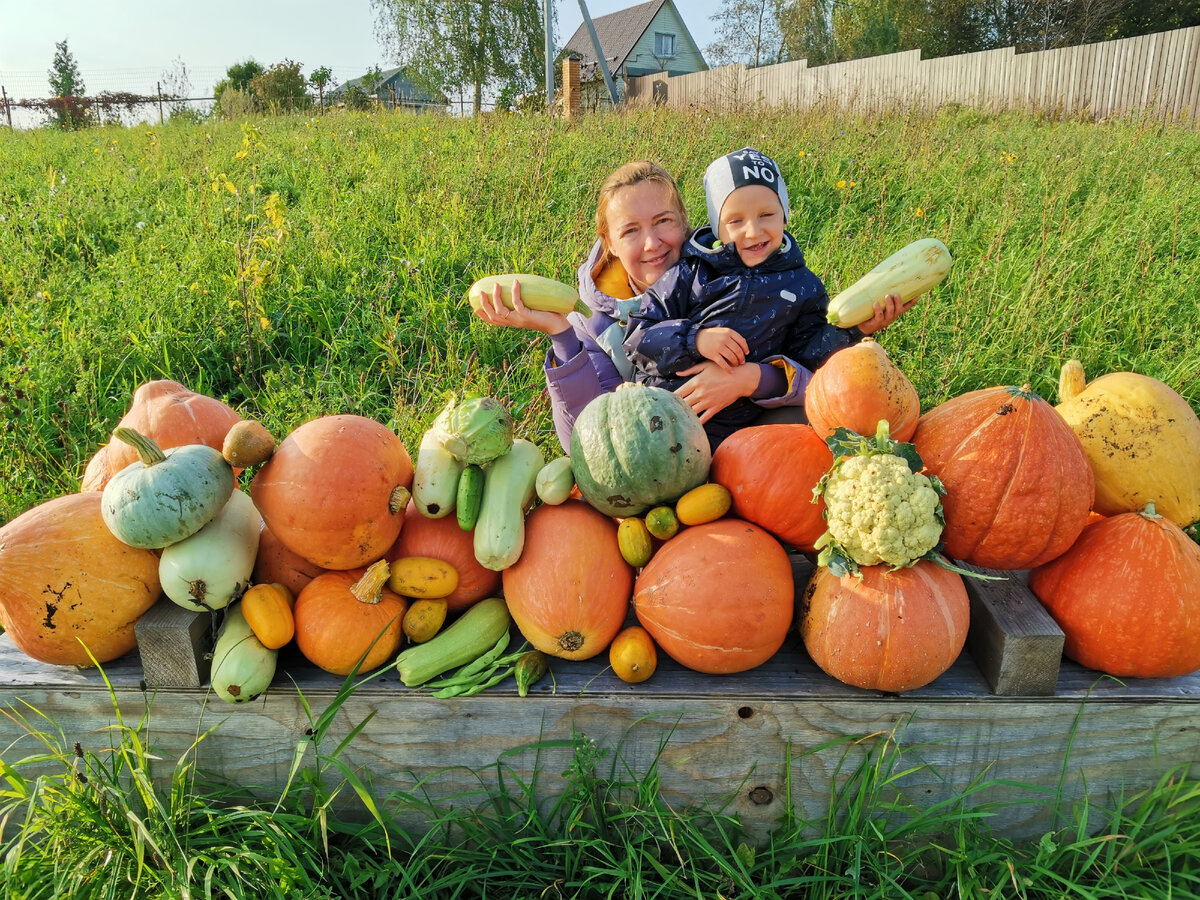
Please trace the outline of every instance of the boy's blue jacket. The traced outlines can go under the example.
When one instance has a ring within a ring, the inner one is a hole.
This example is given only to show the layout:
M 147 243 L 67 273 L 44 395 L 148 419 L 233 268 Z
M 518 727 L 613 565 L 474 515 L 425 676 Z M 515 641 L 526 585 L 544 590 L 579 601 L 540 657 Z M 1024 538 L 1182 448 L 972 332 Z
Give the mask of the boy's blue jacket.
M 802 371 L 789 373 L 789 382 L 798 378 L 804 382 L 831 355 L 864 337 L 857 328 L 842 329 L 825 321 L 829 299 L 822 281 L 806 267 L 802 253 L 792 236 L 785 231 L 782 246 L 764 262 L 752 268 L 743 265 L 734 245 L 718 245 L 711 227 L 702 227 L 685 246 L 675 278 L 663 278 L 647 292 L 638 311 L 632 314 L 624 345 L 635 367 L 634 380 L 673 390 L 688 380 L 675 374 L 701 361 L 695 346 L 696 333 L 702 328 L 725 326 L 743 335 L 749 348 L 747 362 L 797 364 Z M 710 437 L 719 440 L 758 417 L 764 406 L 744 397 L 717 414 L 707 425 Z

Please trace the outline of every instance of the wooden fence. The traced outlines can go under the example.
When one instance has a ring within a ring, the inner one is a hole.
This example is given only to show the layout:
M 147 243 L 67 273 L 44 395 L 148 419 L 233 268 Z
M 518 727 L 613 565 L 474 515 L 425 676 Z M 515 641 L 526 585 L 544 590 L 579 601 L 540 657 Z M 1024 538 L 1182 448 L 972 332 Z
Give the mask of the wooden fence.
M 859 114 L 887 112 L 899 109 L 930 111 L 951 103 L 994 111 L 1016 109 L 1067 117 L 1082 116 L 1100 119 L 1130 115 L 1147 115 L 1165 120 L 1200 120 L 1200 26 L 1112 41 L 1020 54 L 1009 48 L 923 60 L 917 50 L 811 68 L 804 60 L 757 68 L 735 65 L 674 77 L 661 73 L 627 79 L 626 100 L 632 104 L 664 103 L 671 106 L 734 110 L 761 105 L 801 108 L 828 106 Z

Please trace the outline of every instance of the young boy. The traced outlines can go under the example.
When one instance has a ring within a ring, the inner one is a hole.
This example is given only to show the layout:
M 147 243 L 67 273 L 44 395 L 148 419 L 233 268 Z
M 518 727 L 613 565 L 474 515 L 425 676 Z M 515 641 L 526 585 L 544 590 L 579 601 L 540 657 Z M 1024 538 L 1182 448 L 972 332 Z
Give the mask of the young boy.
M 890 299 L 884 312 L 861 327 L 841 328 L 826 323 L 828 296 L 820 279 L 806 267 L 802 252 L 786 229 L 789 214 L 787 189 L 776 162 L 750 147 L 715 160 L 706 170 L 704 180 L 709 225 L 700 228 L 683 248 L 682 261 L 689 269 L 667 296 L 649 290 L 639 310 L 632 315 L 624 343 L 634 367 L 634 381 L 676 390 L 689 380 L 677 374 L 709 359 L 726 370 L 757 363 L 757 388 L 711 415 L 704 423 L 713 449 L 732 432 L 753 423 L 769 406 L 800 406 L 811 373 L 833 353 L 856 342 L 900 315 L 899 298 Z M 757 398 L 779 398 L 759 405 Z

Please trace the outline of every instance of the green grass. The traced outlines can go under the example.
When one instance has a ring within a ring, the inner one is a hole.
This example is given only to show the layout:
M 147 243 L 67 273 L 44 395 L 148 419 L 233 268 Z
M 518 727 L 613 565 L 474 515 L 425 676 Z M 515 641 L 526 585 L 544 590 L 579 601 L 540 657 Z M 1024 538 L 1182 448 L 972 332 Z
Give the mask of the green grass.
M 318 413 L 357 412 L 391 424 L 413 450 L 445 390 L 468 385 L 509 401 L 522 433 L 550 450 L 555 444 L 540 372 L 544 340 L 474 322 L 463 296 L 478 275 L 525 269 L 569 282 L 592 237 L 595 197 L 600 181 L 616 165 L 641 155 L 660 160 L 678 177 L 693 217 L 703 217 L 701 173 L 712 157 L 751 143 L 779 159 L 793 198 L 791 228 L 832 293 L 847 286 L 889 252 L 922 235 L 943 238 L 956 258 L 949 280 L 883 335 L 884 344 L 917 386 L 926 408 L 962 391 L 1002 383 L 1025 383 L 1053 400 L 1059 364 L 1074 355 L 1092 374 L 1129 368 L 1164 380 L 1195 404 L 1200 400 L 1200 274 L 1200 193 L 1184 188 L 1200 178 L 1200 139 L 1193 130 L 1125 122 L 1098 124 L 952 111 L 936 116 L 847 120 L 825 113 L 726 116 L 650 111 L 587 117 L 575 125 L 538 116 L 428 117 L 359 115 L 59 133 L 0 131 L 0 403 L 0 522 L 75 485 L 87 459 L 106 439 L 138 383 L 165 376 L 227 400 L 281 435 Z

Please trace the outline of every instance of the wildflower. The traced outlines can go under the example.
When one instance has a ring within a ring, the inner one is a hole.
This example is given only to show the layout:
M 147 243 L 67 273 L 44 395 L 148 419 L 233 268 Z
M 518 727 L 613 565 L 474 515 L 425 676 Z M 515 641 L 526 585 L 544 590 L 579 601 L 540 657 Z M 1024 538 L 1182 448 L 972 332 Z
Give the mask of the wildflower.
M 804 150 L 800 150 L 798 154 L 798 156 L 802 158 L 806 156 L 806 152 Z
M 922 207 L 917 206 L 914 213 L 916 217 L 924 217 L 925 213 Z
M 847 182 L 844 180 L 839 180 L 836 185 L 837 189 L 842 189 L 847 186 Z

